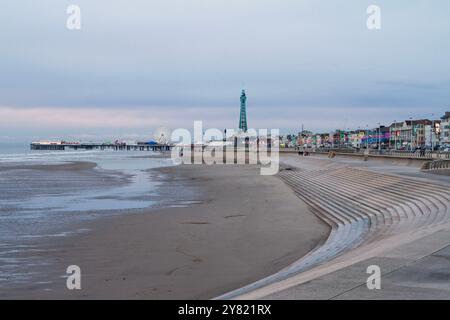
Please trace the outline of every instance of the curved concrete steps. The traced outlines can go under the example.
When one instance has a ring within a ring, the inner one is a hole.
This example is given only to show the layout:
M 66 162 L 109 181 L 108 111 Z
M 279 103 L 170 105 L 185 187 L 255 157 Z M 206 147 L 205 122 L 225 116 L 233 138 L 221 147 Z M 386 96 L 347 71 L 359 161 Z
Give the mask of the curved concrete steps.
M 274 286 L 278 282 L 289 281 L 290 277 L 298 277 L 304 274 L 319 274 L 333 269 L 329 264 L 334 261 L 343 265 L 351 257 L 357 256 L 362 257 L 370 256 L 370 252 L 380 251 L 380 243 L 384 247 L 389 246 L 389 241 L 402 237 L 402 241 L 415 238 L 448 221 L 450 204 L 450 191 L 443 187 L 426 181 L 343 166 L 333 166 L 317 170 L 299 170 L 295 169 L 281 170 L 279 175 L 300 199 L 309 205 L 311 211 L 332 228 L 326 241 L 289 266 L 270 276 L 218 297 L 218 299 L 235 298 L 267 286 Z

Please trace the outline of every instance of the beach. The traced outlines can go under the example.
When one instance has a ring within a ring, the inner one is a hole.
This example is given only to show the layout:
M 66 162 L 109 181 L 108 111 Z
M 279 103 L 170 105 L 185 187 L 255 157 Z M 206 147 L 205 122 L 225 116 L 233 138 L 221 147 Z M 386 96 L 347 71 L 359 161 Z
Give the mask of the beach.
M 4 206 L 6 197 L 2 201 L 2 217 L 0 249 L 0 299 L 167 299 L 334 299 L 340 297 L 359 297 L 360 293 L 349 294 L 356 282 L 360 287 L 365 284 L 365 268 L 374 258 L 383 269 L 390 270 L 391 258 L 397 259 L 395 271 L 401 281 L 411 273 L 406 266 L 415 265 L 417 257 L 433 260 L 432 254 L 448 246 L 448 232 L 450 225 L 448 218 L 448 176 L 420 171 L 422 160 L 415 161 L 384 158 L 364 159 L 344 156 L 329 160 L 324 154 L 304 157 L 291 153 L 280 156 L 281 167 L 278 175 L 262 176 L 257 165 L 167 165 L 165 155 L 151 154 L 132 157 L 113 154 L 102 160 L 95 153 L 90 161 L 70 161 L 41 164 L 8 163 L 0 166 L 0 179 L 6 191 L 27 187 L 25 194 L 16 195 L 16 202 L 39 204 L 42 208 Z M 432 271 L 430 277 L 415 293 L 419 297 L 447 297 L 448 286 L 432 279 Z M 68 267 L 74 265 L 81 269 L 81 290 L 69 290 L 66 285 Z M 403 282 L 394 281 L 389 284 L 406 297 L 410 289 Z M 85 210 L 69 210 L 75 203 L 85 201 Z M 396 290 L 383 291 L 382 297 L 396 297 Z M 45 207 L 45 201 L 60 204 L 61 208 Z M 86 192 L 70 196 L 81 184 Z M 443 271 L 448 269 L 445 261 L 438 265 Z M 424 242 L 419 253 L 415 245 Z M 63 190 L 56 186 L 66 180 Z M 340 273 L 352 275 L 341 278 Z M 343 285 L 335 287 L 336 280 Z M 428 286 L 437 290 L 428 292 Z M 376 295 L 364 296 L 377 299 Z
M 176 205 L 122 212 L 118 215 L 107 216 L 87 222 L 80 222 L 75 228 L 89 231 L 58 239 L 41 239 L 36 242 L 41 249 L 38 254 L 43 261 L 49 261 L 49 265 L 38 267 L 36 271 L 48 275 L 48 281 L 27 284 L 1 292 L 2 298 L 61 299 L 210 299 L 274 273 L 300 258 L 326 239 L 330 231 L 328 226 L 316 217 L 285 183 L 276 176 L 261 176 L 257 166 L 241 165 L 185 165 L 153 169 L 168 179 L 161 186 L 163 193 L 169 198 L 184 189 L 194 189 L 196 196 L 192 205 L 185 206 Z M 65 272 L 68 265 L 78 265 L 81 270 L 82 290 L 67 290 Z

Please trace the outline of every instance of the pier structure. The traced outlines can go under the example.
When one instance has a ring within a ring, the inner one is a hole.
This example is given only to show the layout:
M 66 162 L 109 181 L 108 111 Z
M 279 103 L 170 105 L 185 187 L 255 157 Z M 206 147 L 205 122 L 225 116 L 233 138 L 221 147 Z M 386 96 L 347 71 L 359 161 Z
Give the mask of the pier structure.
M 134 144 L 118 143 L 81 143 L 59 142 L 33 142 L 29 145 L 31 150 L 74 150 L 104 150 L 127 151 L 170 151 L 174 145 L 168 144 L 155 144 L 143 142 L 138 142 Z

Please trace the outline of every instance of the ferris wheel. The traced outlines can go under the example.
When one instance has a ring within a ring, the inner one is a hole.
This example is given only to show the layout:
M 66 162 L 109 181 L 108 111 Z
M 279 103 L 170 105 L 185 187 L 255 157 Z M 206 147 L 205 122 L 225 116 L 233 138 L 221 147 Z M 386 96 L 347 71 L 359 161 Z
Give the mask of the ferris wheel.
M 159 144 L 168 144 L 170 141 L 171 134 L 170 130 L 164 127 L 161 127 L 156 129 L 153 135 L 153 139 Z

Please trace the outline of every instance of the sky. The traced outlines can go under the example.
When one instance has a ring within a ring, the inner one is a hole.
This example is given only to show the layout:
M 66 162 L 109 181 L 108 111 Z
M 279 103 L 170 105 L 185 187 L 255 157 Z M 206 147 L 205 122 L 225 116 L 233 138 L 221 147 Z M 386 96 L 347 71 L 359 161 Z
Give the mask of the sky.
M 5 0 L 0 5 L 0 141 L 23 141 L 41 139 L 78 139 L 91 140 L 111 138 L 138 139 L 151 136 L 159 127 L 192 129 L 194 120 L 202 120 L 204 128 L 237 128 L 239 118 L 239 97 L 242 88 L 247 91 L 248 125 L 252 128 L 277 128 L 284 132 L 298 132 L 303 124 L 305 129 L 316 131 L 374 126 L 412 118 L 438 118 L 450 108 L 450 2 L 446 0 L 369 0 L 39 0 Z M 369 30 L 366 25 L 368 6 L 373 4 L 381 7 L 381 30 Z M 78 5 L 81 10 L 81 30 L 68 30 L 66 26 L 68 5 Z

